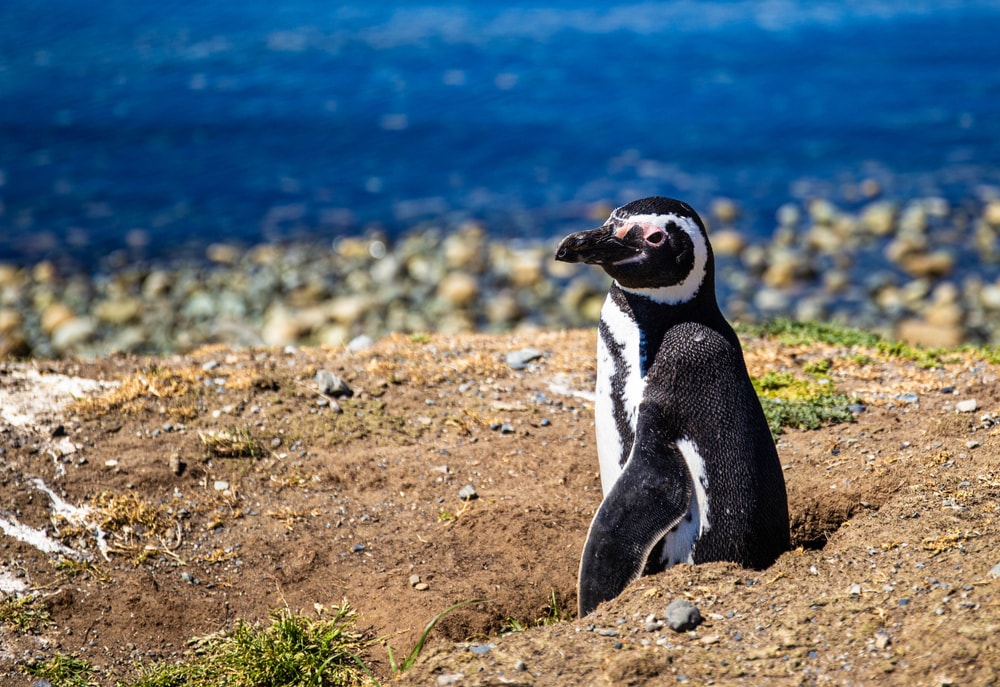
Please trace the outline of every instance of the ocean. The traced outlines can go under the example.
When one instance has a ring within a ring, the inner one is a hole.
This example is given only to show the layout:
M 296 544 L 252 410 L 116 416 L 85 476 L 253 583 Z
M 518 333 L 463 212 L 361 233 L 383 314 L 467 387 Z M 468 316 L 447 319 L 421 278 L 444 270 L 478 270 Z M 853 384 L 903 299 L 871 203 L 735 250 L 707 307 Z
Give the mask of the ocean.
M 865 202 L 858 185 L 873 180 L 884 198 L 944 197 L 955 204 L 1000 193 L 1000 1 L 939 3 L 925 0 L 686 1 L 622 4 L 559 2 L 519 6 L 505 2 L 332 4 L 313 0 L 167 0 L 163 2 L 47 0 L 0 3 L 0 260 L 16 263 L 67 255 L 85 267 L 120 249 L 148 260 L 199 254 L 208 242 L 322 241 L 378 230 L 390 238 L 424 222 L 449 227 L 468 219 L 481 221 L 493 235 L 514 240 L 552 237 L 593 223 L 596 209 L 653 194 L 680 197 L 705 210 L 715 197 L 732 198 L 742 210 L 740 228 L 756 237 L 768 237 L 780 206 L 820 196 L 849 207 Z

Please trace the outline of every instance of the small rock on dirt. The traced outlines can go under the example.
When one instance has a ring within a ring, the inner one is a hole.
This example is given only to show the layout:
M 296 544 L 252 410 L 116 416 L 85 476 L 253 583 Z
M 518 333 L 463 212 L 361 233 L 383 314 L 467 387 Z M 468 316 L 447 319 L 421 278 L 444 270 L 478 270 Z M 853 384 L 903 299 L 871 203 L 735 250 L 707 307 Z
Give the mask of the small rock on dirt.
M 414 574 L 409 577 L 409 583 L 412 588 L 421 582 L 420 578 L 418 575 Z
M 452 673 L 450 674 L 442 674 L 437 677 L 437 683 L 439 687 L 448 687 L 460 683 L 465 677 L 463 673 Z
M 327 370 L 318 370 L 314 379 L 318 387 L 321 394 L 335 398 L 349 397 L 353 396 L 353 392 L 345 381 L 335 374 Z
M 875 633 L 874 644 L 877 650 L 885 650 L 891 643 L 892 639 L 890 634 L 884 630 L 881 630 Z
M 469 484 L 460 489 L 458 493 L 459 498 L 464 501 L 469 501 L 477 499 L 478 495 L 473 485 Z
M 978 407 L 978 403 L 976 399 L 968 399 L 960 401 L 956 404 L 956 412 L 966 413 L 970 412 L 974 412 Z
M 670 603 L 664 616 L 668 626 L 673 630 L 677 632 L 684 632 L 695 628 L 702 620 L 699 610 L 696 606 L 685 600 L 678 599 Z
M 529 363 L 544 356 L 544 352 L 538 349 L 528 347 L 507 353 L 505 357 L 505 361 L 513 370 L 520 370 L 526 368 Z
M 998 563 L 988 573 L 991 578 L 996 579 L 1000 579 L 1000 563 Z
M 179 476 L 183 473 L 186 467 L 186 463 L 182 460 L 178 454 L 172 454 L 169 459 L 169 468 L 174 475 Z

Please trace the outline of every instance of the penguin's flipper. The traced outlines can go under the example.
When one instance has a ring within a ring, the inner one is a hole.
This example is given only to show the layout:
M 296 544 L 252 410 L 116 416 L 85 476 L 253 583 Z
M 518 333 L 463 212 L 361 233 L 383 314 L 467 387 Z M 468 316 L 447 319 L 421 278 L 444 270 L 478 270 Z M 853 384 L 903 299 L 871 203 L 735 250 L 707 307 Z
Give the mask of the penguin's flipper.
M 684 457 L 677 446 L 677 437 L 664 436 L 664 408 L 654 403 L 645 402 L 640 405 L 633 451 L 620 476 L 601 504 L 591 523 L 581 560 L 578 593 L 580 617 L 590 613 L 600 602 L 615 598 L 631 582 L 641 576 L 651 549 L 683 518 L 689 507 L 693 487 Z

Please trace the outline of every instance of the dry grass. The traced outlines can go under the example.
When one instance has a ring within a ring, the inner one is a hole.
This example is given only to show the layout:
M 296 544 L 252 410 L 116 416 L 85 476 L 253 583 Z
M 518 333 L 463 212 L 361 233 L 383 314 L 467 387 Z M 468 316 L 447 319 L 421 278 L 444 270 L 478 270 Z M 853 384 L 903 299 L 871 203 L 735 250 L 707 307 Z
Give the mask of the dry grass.
M 130 414 L 134 414 L 146 409 L 148 403 L 178 399 L 187 395 L 195 388 L 202 373 L 194 368 L 186 367 L 178 369 L 153 368 L 127 375 L 120 380 L 117 386 L 102 394 L 93 397 L 77 400 L 69 410 L 85 414 L 104 414 L 114 411 Z M 178 406 L 180 415 L 189 415 L 193 412 L 193 405 Z
M 257 458 L 264 455 L 264 449 L 262 445 L 252 433 L 248 425 L 241 427 L 233 427 L 227 430 L 199 433 L 199 438 L 202 444 L 210 455 L 223 458 L 238 458 L 242 457 Z

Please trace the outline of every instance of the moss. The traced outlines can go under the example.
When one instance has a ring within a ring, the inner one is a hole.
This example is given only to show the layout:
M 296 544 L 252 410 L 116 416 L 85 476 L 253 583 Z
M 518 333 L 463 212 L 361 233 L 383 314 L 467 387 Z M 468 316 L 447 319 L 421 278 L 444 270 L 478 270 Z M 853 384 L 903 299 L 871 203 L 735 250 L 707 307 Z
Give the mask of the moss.
M 824 425 L 855 421 L 849 406 L 856 401 L 843 394 L 838 393 L 830 379 L 824 376 L 818 376 L 811 379 L 802 379 L 789 372 L 771 372 L 752 379 L 773 436 L 779 435 L 788 427 L 800 429 L 816 429 Z

